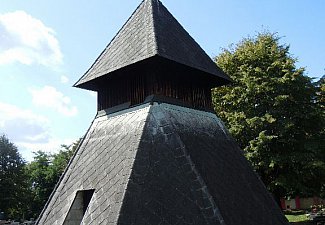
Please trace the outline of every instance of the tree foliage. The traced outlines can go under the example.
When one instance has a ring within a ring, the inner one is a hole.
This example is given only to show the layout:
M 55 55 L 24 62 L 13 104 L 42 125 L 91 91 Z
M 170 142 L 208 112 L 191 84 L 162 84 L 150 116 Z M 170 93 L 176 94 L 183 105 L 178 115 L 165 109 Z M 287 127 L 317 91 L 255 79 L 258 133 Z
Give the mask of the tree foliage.
M 3 134 L 0 138 L 0 212 L 4 212 L 7 218 L 14 219 L 37 218 L 56 185 L 78 146 L 80 140 L 77 141 L 70 146 L 62 145 L 60 151 L 55 154 L 50 154 L 43 151 L 38 151 L 34 153 L 34 158 L 32 162 L 28 163 L 25 162 L 20 155 L 16 146 Z
M 225 122 L 231 133 L 244 151 L 246 156 L 269 189 L 277 196 L 294 195 L 299 194 L 306 195 L 319 194 L 322 185 L 325 181 L 324 162 L 322 154 L 324 136 L 319 135 L 324 129 L 324 119 L 319 105 L 315 99 L 317 89 L 310 78 L 304 75 L 304 68 L 296 68 L 296 59 L 289 53 L 289 46 L 280 44 L 280 38 L 275 34 L 264 32 L 252 38 L 247 38 L 236 45 L 224 50 L 216 59 L 217 65 L 225 71 L 233 80 L 233 84 L 213 90 L 213 102 L 217 113 Z
M 73 155 L 77 148 L 80 141 L 79 140 L 70 146 L 64 145 L 61 146 L 61 150 L 55 154 L 51 154 L 41 151 L 35 152 L 34 160 L 27 165 L 27 169 L 29 176 L 29 181 L 31 189 L 31 200 L 29 205 L 30 211 L 30 216 L 36 218 L 39 214 L 43 208 L 49 197 L 54 189 L 62 174 L 67 166 L 69 161 Z
M 29 174 L 28 178 L 29 178 L 31 196 L 30 207 L 30 217 L 37 217 L 41 211 L 52 192 L 61 175 L 65 169 L 72 154 L 70 148 L 63 148 L 56 154 L 50 154 L 42 151 L 38 151 L 34 153 L 34 160 L 27 165 L 27 170 Z
M 315 99 L 317 104 L 318 105 L 320 110 L 320 114 L 323 119 L 324 122 L 325 120 L 325 75 L 323 75 L 320 79 L 320 80 L 315 83 L 316 91 L 316 95 Z M 317 137 L 321 140 L 318 145 L 319 145 L 320 153 L 319 155 L 320 161 L 317 166 L 319 168 L 323 168 L 320 170 L 325 172 L 325 126 L 323 126 L 322 130 L 318 133 Z M 325 174 L 321 171 L 320 176 L 320 177 L 324 178 L 324 179 L 320 179 L 320 182 L 322 182 L 321 189 L 321 197 L 325 198 L 325 181 L 324 181 Z
M 325 110 L 325 75 L 324 75 L 316 82 L 315 83 L 315 87 L 317 88 L 316 95 L 316 99 L 317 105 L 318 103 L 320 107 L 323 111 L 324 114 Z
M 25 204 L 27 200 L 26 200 L 28 185 L 27 187 L 25 168 L 25 162 L 20 155 L 16 146 L 3 134 L 0 138 L 0 211 L 6 213 L 4 214 L 8 216 L 14 218 L 23 218 L 26 210 Z
M 53 189 L 55 185 L 55 181 L 52 179 L 51 162 L 51 155 L 47 153 L 42 151 L 34 152 L 35 156 L 33 161 L 27 165 L 27 170 L 29 174 L 29 181 L 31 189 L 31 196 L 30 207 L 31 213 L 30 211 L 32 217 L 36 217 L 40 212 L 45 204 Z

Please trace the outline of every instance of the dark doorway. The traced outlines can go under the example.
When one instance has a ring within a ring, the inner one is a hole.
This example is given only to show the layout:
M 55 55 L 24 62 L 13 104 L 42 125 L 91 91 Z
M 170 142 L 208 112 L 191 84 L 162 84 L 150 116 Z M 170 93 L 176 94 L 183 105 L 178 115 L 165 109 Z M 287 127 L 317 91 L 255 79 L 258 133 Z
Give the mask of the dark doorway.
M 89 189 L 91 190 L 85 190 L 77 191 L 76 195 L 72 204 L 67 215 L 63 224 L 64 225 L 73 225 L 80 224 L 82 220 L 84 215 L 86 212 L 90 202 L 95 190 L 93 189 Z

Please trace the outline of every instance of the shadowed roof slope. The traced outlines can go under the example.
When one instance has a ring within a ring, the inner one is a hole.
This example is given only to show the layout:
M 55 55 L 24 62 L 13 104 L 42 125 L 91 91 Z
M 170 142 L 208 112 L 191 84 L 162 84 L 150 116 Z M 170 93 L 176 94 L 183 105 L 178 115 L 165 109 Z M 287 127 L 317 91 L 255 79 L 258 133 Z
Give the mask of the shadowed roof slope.
M 204 51 L 186 31 L 163 5 L 159 0 L 144 0 L 113 39 L 108 45 L 90 68 L 84 75 L 75 85 L 77 87 L 85 88 L 84 84 L 97 78 L 111 73 L 117 70 L 149 58 L 156 56 L 168 59 L 175 62 L 198 70 L 217 77 L 224 81 L 221 83 L 228 83 L 229 77 L 221 71 L 211 59 Z
M 263 184 L 256 175 L 235 142 L 229 136 L 223 124 L 215 114 L 202 111 L 164 103 L 142 104 L 142 105 L 115 113 L 98 115 L 75 154 L 38 221 L 37 225 L 62 225 L 68 216 L 77 192 L 81 190 L 94 190 L 93 196 L 84 215 L 81 225 L 98 225 L 102 224 L 117 225 L 184 225 L 188 224 L 197 225 L 289 225 L 280 210 Z

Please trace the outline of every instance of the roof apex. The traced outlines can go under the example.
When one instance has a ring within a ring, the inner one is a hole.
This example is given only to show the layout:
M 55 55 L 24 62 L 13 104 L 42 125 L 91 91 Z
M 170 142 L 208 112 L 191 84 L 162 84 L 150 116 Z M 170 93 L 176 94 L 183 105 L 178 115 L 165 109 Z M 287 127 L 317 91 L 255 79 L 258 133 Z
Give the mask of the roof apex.
M 103 51 L 86 73 L 78 80 L 74 86 L 84 88 L 86 83 L 92 82 L 98 78 L 109 74 L 115 71 L 147 59 L 157 56 L 168 59 L 172 61 L 209 74 L 224 81 L 220 83 L 228 83 L 230 79 L 227 75 L 222 72 L 211 59 L 164 6 L 159 0 L 143 0 L 142 2 L 112 40 Z

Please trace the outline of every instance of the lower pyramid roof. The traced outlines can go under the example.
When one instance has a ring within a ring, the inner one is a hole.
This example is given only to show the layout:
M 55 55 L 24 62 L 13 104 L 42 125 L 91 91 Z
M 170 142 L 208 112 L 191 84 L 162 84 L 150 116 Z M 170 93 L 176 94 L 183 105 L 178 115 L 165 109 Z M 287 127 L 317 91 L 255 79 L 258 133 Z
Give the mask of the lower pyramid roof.
M 273 225 L 288 224 L 275 202 L 253 170 L 236 144 L 230 137 L 222 123 L 215 114 L 207 112 L 164 103 L 150 103 L 115 113 L 99 115 L 95 118 L 85 137 L 42 213 L 37 223 L 42 225 L 97 224 L 133 224 L 137 225 L 180 224 Z M 81 223 L 69 222 L 68 214 L 75 199 L 77 191 L 94 189 L 94 193 L 85 212 Z

